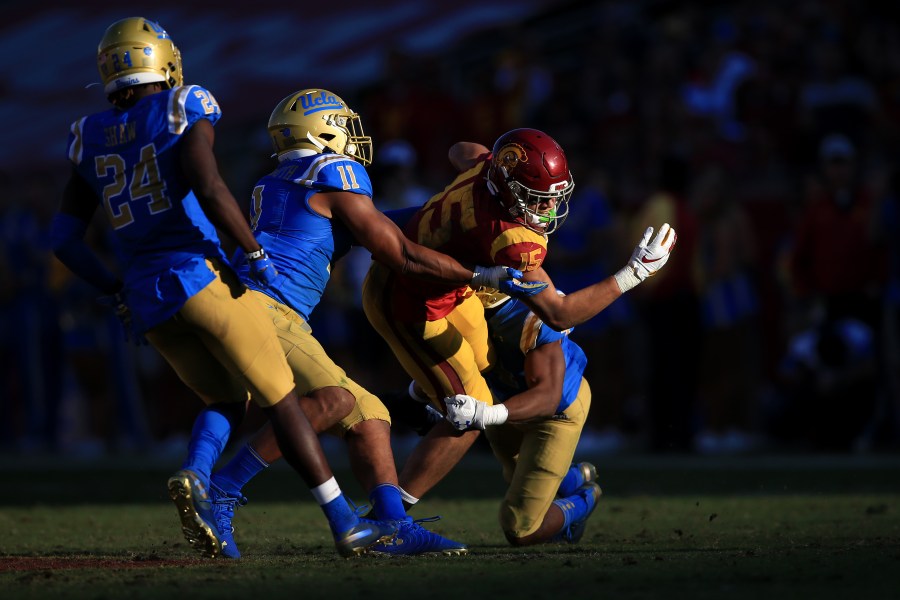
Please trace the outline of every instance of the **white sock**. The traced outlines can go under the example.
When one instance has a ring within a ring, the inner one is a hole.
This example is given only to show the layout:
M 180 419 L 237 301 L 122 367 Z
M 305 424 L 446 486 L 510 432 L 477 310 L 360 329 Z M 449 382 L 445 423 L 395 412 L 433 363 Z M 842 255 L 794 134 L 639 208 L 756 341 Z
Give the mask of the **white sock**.
M 419 500 L 419 498 L 414 497 L 405 490 L 402 487 L 398 486 L 402 500 L 406 502 L 411 505 L 415 505 Z
M 323 506 L 337 498 L 342 494 L 341 490 L 335 478 L 333 477 L 329 479 L 329 480 L 310 490 L 319 505 Z

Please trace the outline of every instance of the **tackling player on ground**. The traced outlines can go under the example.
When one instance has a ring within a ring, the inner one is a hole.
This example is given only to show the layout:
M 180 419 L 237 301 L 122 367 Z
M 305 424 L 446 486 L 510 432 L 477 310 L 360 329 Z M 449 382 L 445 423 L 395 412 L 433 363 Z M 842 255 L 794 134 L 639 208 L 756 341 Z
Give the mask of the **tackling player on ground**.
M 488 427 L 485 416 L 486 404 L 470 396 L 459 395 L 446 399 L 447 421 L 460 431 L 468 429 L 484 430 L 494 453 L 502 465 L 504 478 L 509 486 L 500 508 L 500 524 L 509 542 L 517 547 L 552 541 L 576 542 L 581 539 L 588 519 L 596 507 L 602 491 L 596 481 L 596 468 L 589 463 L 571 464 L 591 403 L 591 389 L 583 375 L 587 359 L 581 348 L 568 337 L 571 330 L 558 332 L 546 327 L 524 303 L 495 292 L 478 292 L 486 311 L 491 341 L 496 351 L 496 361 L 487 376 L 496 404 L 507 411 L 507 423 Z

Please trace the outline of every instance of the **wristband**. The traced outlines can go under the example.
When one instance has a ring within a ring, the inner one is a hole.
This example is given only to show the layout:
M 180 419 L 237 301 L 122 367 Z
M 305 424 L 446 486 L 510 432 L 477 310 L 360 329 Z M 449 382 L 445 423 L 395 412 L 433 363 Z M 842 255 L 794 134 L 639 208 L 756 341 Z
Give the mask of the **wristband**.
M 483 427 L 498 425 L 501 425 L 507 421 L 508 417 L 508 409 L 503 403 L 490 406 L 485 406 L 482 416 Z
M 642 280 L 636 275 L 634 269 L 629 265 L 614 273 L 614 277 L 618 285 L 620 290 L 623 294 L 632 289 L 636 286 L 641 283 Z
M 266 256 L 265 250 L 261 247 L 257 251 L 245 253 L 245 258 L 249 261 L 260 259 Z

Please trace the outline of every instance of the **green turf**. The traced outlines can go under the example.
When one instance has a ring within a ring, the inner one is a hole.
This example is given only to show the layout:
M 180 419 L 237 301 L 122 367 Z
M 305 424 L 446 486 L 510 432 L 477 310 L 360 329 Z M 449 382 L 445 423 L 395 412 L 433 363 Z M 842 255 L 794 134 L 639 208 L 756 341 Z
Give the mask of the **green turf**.
M 238 562 L 202 560 L 193 554 L 181 537 L 174 509 L 164 495 L 165 471 L 152 468 L 125 470 L 118 465 L 44 470 L 8 466 L 1 472 L 5 497 L 0 502 L 0 598 L 246 598 L 250 600 L 332 598 L 526 599 L 560 598 L 760 598 L 765 599 L 900 598 L 900 474 L 896 462 L 837 461 L 774 458 L 747 462 L 646 459 L 609 461 L 601 471 L 605 493 L 580 546 L 550 545 L 516 550 L 507 546 L 496 522 L 497 502 L 503 487 L 491 463 L 473 462 L 464 465 L 412 514 L 419 517 L 441 514 L 443 519 L 427 526 L 470 544 L 470 556 L 447 558 L 339 558 L 333 548 L 324 518 L 296 477 L 286 469 L 274 469 L 250 485 L 251 503 L 238 511 L 236 537 L 246 558 Z M 29 570 L 21 570 L 23 560 L 30 557 L 46 560 L 66 559 L 79 568 L 49 570 L 33 560 Z M 347 473 L 337 474 L 352 489 Z

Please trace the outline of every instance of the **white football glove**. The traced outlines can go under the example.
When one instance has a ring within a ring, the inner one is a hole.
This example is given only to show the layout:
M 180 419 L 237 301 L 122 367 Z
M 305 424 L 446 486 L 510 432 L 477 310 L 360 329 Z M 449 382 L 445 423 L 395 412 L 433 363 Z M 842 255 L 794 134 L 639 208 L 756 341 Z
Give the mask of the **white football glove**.
M 665 222 L 651 243 L 650 239 L 653 234 L 654 228 L 649 226 L 625 267 L 618 271 L 614 276 L 623 294 L 657 272 L 665 265 L 674 246 L 677 238 L 676 231 Z
M 508 409 L 502 404 L 490 406 L 468 395 L 459 394 L 445 398 L 444 402 L 447 413 L 445 417 L 457 430 L 476 429 L 482 430 L 491 425 L 499 425 L 505 422 L 508 416 Z

